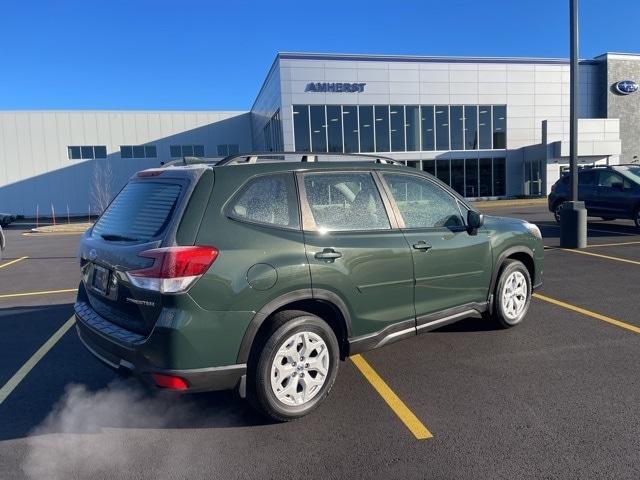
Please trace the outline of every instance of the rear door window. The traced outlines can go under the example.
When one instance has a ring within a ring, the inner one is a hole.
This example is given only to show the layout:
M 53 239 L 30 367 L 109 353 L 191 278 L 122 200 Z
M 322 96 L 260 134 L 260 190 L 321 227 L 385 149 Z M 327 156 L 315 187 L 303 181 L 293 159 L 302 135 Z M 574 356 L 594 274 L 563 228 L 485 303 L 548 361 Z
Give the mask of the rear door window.
M 299 229 L 299 212 L 297 202 L 297 197 L 294 178 L 292 173 L 282 173 L 276 174 L 259 176 L 250 180 L 231 201 L 227 210 L 227 216 L 233 219 L 254 223 L 276 226 L 282 228 Z
M 145 242 L 160 236 L 168 224 L 176 207 L 182 188 L 181 184 L 150 181 L 133 181 L 126 185 L 95 224 L 92 233 L 92 237 L 101 237 L 107 240 L 116 241 L 128 241 Z
M 308 208 L 315 224 L 315 230 L 334 231 L 342 231 L 379 230 L 390 229 L 390 223 L 379 192 L 370 173 L 366 172 L 333 172 L 331 173 L 312 173 L 304 174 L 304 187 Z

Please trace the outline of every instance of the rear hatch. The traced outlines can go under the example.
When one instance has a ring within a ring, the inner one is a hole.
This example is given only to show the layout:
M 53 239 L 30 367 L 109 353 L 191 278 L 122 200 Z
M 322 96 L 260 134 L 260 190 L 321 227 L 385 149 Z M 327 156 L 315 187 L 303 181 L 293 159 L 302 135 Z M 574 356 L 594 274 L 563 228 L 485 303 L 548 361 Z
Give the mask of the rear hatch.
M 151 258 L 140 256 L 142 252 L 156 248 L 178 245 L 193 245 L 197 228 L 213 184 L 213 171 L 206 167 L 185 167 L 153 170 L 140 173 L 129 181 L 94 225 L 82 236 L 79 252 L 82 274 L 82 286 L 78 298 L 78 302 L 87 302 L 95 312 L 105 319 L 125 329 L 145 335 L 153 329 L 163 307 L 163 295 L 155 291 L 139 288 L 131 284 L 126 274 L 127 271 L 149 268 L 155 262 Z

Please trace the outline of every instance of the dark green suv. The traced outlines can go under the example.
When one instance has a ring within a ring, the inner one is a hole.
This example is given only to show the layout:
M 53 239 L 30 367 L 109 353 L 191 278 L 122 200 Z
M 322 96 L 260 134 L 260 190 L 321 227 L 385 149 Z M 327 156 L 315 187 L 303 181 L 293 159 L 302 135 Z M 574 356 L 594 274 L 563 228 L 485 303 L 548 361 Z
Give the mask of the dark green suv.
M 466 317 L 489 317 L 504 328 L 519 324 L 527 313 L 532 290 L 542 284 L 543 244 L 537 226 L 515 219 L 482 216 L 453 191 L 432 176 L 379 157 L 272 153 L 230 157 L 216 163 L 187 158 L 180 164 L 141 172 L 131 179 L 92 228 L 83 235 L 79 249 L 82 277 L 75 309 L 79 336 L 86 347 L 107 365 L 136 374 L 157 387 L 193 392 L 236 388 L 260 410 L 278 420 L 289 420 L 307 414 L 327 396 L 335 380 L 340 359 L 433 329 Z

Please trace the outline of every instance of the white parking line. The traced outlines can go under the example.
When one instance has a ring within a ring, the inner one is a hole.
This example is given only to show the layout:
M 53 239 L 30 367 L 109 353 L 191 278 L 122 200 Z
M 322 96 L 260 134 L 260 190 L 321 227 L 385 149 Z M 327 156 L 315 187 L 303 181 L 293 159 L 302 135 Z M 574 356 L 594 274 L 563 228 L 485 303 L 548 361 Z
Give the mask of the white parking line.
M 75 323 L 75 316 L 72 316 L 30 357 L 27 361 L 9 380 L 0 390 L 0 406 L 13 391 L 23 380 L 35 366 L 49 351 L 64 335 Z

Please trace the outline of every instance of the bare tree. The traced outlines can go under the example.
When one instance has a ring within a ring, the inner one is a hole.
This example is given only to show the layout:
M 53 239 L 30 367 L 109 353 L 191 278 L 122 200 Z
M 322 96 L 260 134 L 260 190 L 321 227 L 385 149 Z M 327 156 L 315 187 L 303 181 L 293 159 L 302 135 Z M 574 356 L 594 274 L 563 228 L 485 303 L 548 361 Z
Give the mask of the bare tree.
M 102 214 L 112 200 L 113 181 L 114 181 L 112 168 L 109 159 L 103 160 L 95 160 L 93 168 L 91 190 L 91 196 L 92 204 L 97 214 Z

